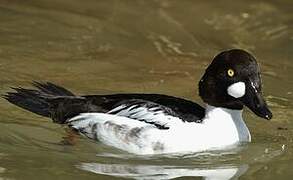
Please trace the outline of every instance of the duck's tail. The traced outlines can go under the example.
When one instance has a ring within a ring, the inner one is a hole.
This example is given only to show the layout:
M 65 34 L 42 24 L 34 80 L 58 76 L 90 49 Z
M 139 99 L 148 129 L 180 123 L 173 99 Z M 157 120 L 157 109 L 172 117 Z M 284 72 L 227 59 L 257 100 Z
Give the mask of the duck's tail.
M 48 82 L 47 83 L 33 82 L 33 86 L 37 88 L 38 89 L 27 89 L 19 87 L 17 88 L 11 88 L 15 90 L 15 92 L 9 92 L 2 97 L 6 99 L 6 100 L 15 105 L 32 112 L 42 116 L 49 117 L 55 120 L 59 123 L 63 123 L 60 119 L 52 117 L 57 114 L 56 109 L 52 108 L 54 105 L 54 99 L 56 99 L 64 97 L 69 97 L 73 98 L 76 97 L 73 93 L 69 91 L 64 88 Z

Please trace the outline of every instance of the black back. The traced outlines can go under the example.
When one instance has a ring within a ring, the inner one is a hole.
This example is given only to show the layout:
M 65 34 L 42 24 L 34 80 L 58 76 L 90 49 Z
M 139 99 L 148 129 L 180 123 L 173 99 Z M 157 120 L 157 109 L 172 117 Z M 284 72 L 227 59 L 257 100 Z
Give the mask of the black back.
M 133 99 L 140 100 L 149 101 L 166 107 L 171 109 L 175 114 L 174 115 L 180 118 L 184 121 L 195 121 L 200 120 L 204 117 L 205 113 L 205 109 L 199 105 L 191 101 L 176 97 L 166 95 L 156 94 L 115 94 L 111 95 L 94 95 L 84 96 L 91 105 L 90 109 L 97 110 L 98 107 L 99 108 L 103 108 L 98 110 L 102 112 L 106 112 L 112 109 L 120 104 L 121 102 L 131 100 L 135 100 Z
M 98 95 L 76 96 L 71 92 L 62 87 L 49 83 L 42 83 L 34 82 L 34 86 L 38 89 L 13 88 L 17 92 L 9 92 L 5 95 L 3 97 L 13 104 L 40 115 L 52 118 L 54 122 L 62 124 L 67 122 L 65 121 L 81 113 L 92 112 L 98 112 L 105 113 L 124 103 L 135 101 L 143 101 L 156 104 L 162 106 L 161 108 L 169 111 L 172 115 L 180 118 L 184 121 L 193 121 L 195 122 L 202 119 L 205 114 L 205 109 L 199 105 L 190 101 L 184 99 L 166 95 L 154 94 L 124 94 L 102 95 Z

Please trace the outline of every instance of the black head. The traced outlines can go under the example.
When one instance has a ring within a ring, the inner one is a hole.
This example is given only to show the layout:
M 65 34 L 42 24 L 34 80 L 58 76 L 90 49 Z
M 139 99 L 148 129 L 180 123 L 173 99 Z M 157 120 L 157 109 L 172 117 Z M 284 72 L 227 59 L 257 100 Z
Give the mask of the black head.
M 222 52 L 215 57 L 212 62 L 206 70 L 204 74 L 199 83 L 199 94 L 205 103 L 213 106 L 239 110 L 243 108 L 244 105 L 250 109 L 257 115 L 263 118 L 268 119 L 272 119 L 272 114 L 268 108 L 266 103 L 263 98 L 262 94 L 261 83 L 260 70 L 258 65 L 254 57 L 246 51 L 238 49 L 234 49 Z

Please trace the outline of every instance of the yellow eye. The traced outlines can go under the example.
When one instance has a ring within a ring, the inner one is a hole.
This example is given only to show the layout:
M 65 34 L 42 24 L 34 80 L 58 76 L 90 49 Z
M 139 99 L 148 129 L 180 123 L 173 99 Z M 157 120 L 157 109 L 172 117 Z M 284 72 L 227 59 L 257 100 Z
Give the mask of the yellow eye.
M 234 70 L 232 69 L 228 69 L 228 70 L 227 72 L 228 76 L 233 77 L 234 75 Z

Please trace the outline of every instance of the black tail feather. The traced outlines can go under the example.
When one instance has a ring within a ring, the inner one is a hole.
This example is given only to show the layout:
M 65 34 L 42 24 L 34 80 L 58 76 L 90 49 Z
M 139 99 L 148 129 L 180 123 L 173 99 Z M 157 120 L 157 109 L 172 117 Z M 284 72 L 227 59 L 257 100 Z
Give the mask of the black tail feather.
M 59 97 L 68 96 L 73 96 L 75 95 L 71 92 L 63 88 L 48 82 L 46 83 L 34 82 L 33 84 L 38 90 L 29 89 L 25 89 L 20 87 L 16 88 L 11 88 L 16 91 L 14 92 L 9 92 L 6 94 L 1 96 L 5 99 L 11 103 L 22 108 L 42 116 L 48 117 L 52 117 L 52 113 L 50 109 L 51 107 L 52 99 L 53 99 L 59 96 Z
M 12 88 L 17 92 L 9 92 L 5 95 L 3 95 L 4 98 L 11 103 L 25 109 L 35 113 L 42 116 L 49 117 L 50 117 L 49 110 L 49 105 L 46 101 L 38 91 L 34 90 L 25 89 L 21 88 Z
M 39 89 L 42 93 L 53 95 L 60 96 L 76 96 L 73 93 L 66 89 L 62 87 L 61 87 L 49 82 L 43 83 L 39 83 L 41 82 L 34 81 L 33 83 L 33 87 L 34 86 Z

